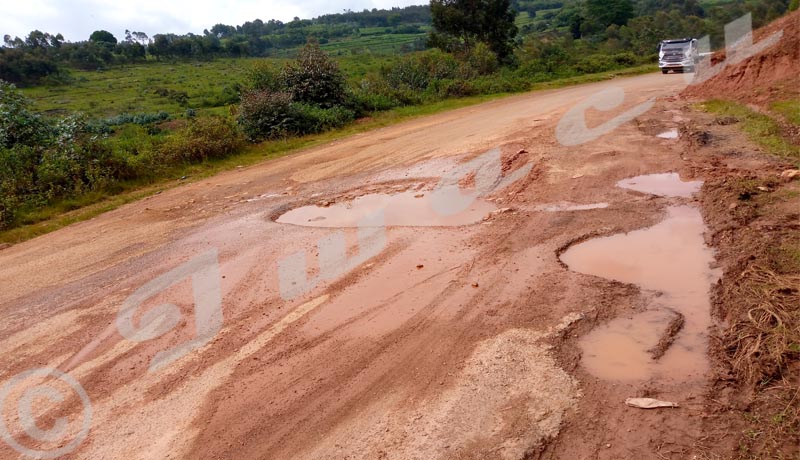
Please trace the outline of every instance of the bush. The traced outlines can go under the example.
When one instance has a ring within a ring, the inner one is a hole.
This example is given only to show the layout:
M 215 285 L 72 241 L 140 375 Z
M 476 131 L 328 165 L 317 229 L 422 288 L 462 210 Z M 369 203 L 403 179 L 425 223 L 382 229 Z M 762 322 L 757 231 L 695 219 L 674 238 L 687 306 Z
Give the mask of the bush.
M 0 229 L 6 228 L 15 220 L 18 209 L 35 189 L 36 169 L 39 163 L 40 155 L 34 148 L 29 146 L 18 145 L 12 148 L 0 148 Z
M 336 63 L 327 56 L 321 49 L 318 44 L 308 43 L 299 53 L 296 61 L 286 65 L 279 76 L 283 87 L 292 94 L 294 101 L 303 103 L 314 104 L 327 108 L 343 104 L 346 92 L 345 76 Z
M 166 121 L 170 119 L 169 113 L 162 111 L 150 114 L 146 113 L 131 114 L 125 113 L 107 119 L 92 123 L 91 126 L 104 127 L 113 127 L 127 124 L 146 125 Z
M 508 71 L 490 76 L 486 76 L 475 79 L 472 83 L 476 94 L 495 94 L 521 92 L 529 90 L 531 86 L 531 80 L 528 78 L 522 78 L 511 72 Z
M 350 92 L 348 96 L 348 105 L 358 116 L 362 116 L 372 112 L 387 110 L 403 105 L 393 89 L 382 78 L 374 76 L 369 76 L 361 80 Z
M 579 73 L 584 74 L 597 73 L 607 71 L 617 67 L 617 66 L 611 57 L 603 55 L 592 55 L 594 56 L 585 57 L 581 59 L 574 65 L 574 69 Z
M 47 200 L 80 195 L 85 192 L 103 189 L 111 183 L 129 178 L 133 175 L 125 157 L 115 155 L 110 146 L 91 132 L 82 116 L 73 116 L 61 120 L 55 125 L 56 141 L 43 151 L 37 170 L 37 187 Z
M 266 139 L 273 139 L 287 136 L 292 130 L 292 105 L 293 99 L 291 94 L 286 92 L 273 92 L 266 90 L 254 90 L 243 93 L 239 111 L 238 123 L 247 138 L 252 141 L 260 141 Z
M 453 79 L 459 77 L 460 64 L 453 56 L 438 50 L 432 50 L 405 57 L 397 63 L 384 71 L 384 76 L 388 84 L 395 88 L 406 88 L 421 91 L 425 91 L 434 80 Z
M 443 79 L 441 80 L 434 80 L 429 88 L 429 94 L 439 99 L 453 98 L 471 96 L 477 94 L 476 90 L 471 81 L 458 79 Z
M 499 62 L 496 54 L 483 42 L 478 42 L 464 57 L 465 67 L 461 74 L 466 78 L 471 78 L 475 76 L 484 76 L 494 73 L 499 68 Z
M 30 110 L 31 102 L 22 95 L 13 84 L 0 80 L 0 147 L 11 147 L 16 144 L 31 145 L 36 145 L 44 143 L 53 135 L 51 126 L 41 117 Z
M 295 103 L 291 105 L 292 129 L 292 133 L 300 135 L 320 133 L 332 129 L 340 128 L 353 121 L 356 118 L 354 112 L 343 107 L 322 108 L 317 106 L 301 103 Z
M 269 60 L 260 60 L 254 64 L 246 74 L 246 79 L 248 83 L 248 89 L 253 90 L 264 90 L 277 92 L 286 90 L 281 75 L 281 70 L 274 63 Z
M 212 116 L 193 119 L 183 130 L 170 137 L 161 145 L 159 152 L 164 161 L 168 163 L 191 162 L 199 162 L 214 158 L 221 158 L 236 152 L 242 145 L 242 139 L 236 125 L 231 120 L 221 117 Z
M 620 53 L 613 56 L 614 62 L 619 66 L 625 67 L 632 66 L 637 64 L 641 61 L 634 53 L 630 52 L 623 52 L 625 53 Z
M 257 91 L 251 91 L 244 94 L 240 108 L 238 122 L 248 139 L 254 141 L 317 133 L 332 129 L 341 127 L 354 120 L 356 114 L 353 110 L 340 106 L 327 108 L 301 102 L 294 102 L 291 94 L 283 92 Z
M 20 49 L 0 47 L 0 79 L 24 86 L 31 86 L 41 84 L 58 84 L 69 79 L 69 73 L 52 59 Z

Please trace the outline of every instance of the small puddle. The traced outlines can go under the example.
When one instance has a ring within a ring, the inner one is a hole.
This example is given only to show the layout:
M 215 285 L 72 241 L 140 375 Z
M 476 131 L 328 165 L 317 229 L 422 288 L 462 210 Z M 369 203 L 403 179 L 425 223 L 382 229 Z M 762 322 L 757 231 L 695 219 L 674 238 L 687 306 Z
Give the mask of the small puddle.
M 560 212 L 583 211 L 601 209 L 605 209 L 609 207 L 609 203 L 600 203 L 579 205 L 570 203 L 558 203 L 552 204 L 540 205 L 535 208 L 536 211 L 545 212 Z
M 669 207 L 666 219 L 653 227 L 628 233 L 590 240 L 572 247 L 561 256 L 562 261 L 573 271 L 626 283 L 638 284 L 642 289 L 655 293 L 655 298 L 647 311 L 628 318 L 620 318 L 594 330 L 581 341 L 585 367 L 596 377 L 613 380 L 640 380 L 654 377 L 683 380 L 702 377 L 707 369 L 707 330 L 711 323 L 710 310 L 710 289 L 718 274 L 710 268 L 714 259 L 712 251 L 705 244 L 703 236 L 705 228 L 700 211 L 690 206 Z M 664 336 L 672 321 L 679 313 L 686 320 L 683 327 L 674 337 L 674 342 L 657 361 L 650 352 Z
M 674 129 L 658 134 L 657 137 L 663 139 L 678 139 L 679 137 L 679 133 L 677 129 Z
M 623 180 L 617 183 L 617 187 L 665 197 L 690 197 L 701 189 L 704 182 L 700 181 L 682 182 L 678 173 L 664 173 L 639 176 Z
M 430 193 L 412 192 L 393 194 L 372 194 L 359 197 L 352 201 L 333 204 L 327 207 L 314 205 L 297 208 L 287 212 L 278 218 L 276 222 L 310 227 L 339 228 L 358 227 L 360 222 L 383 211 L 384 223 L 387 226 L 431 227 L 436 226 L 459 226 L 476 224 L 497 208 L 492 204 L 480 199 L 474 200 L 460 212 L 450 215 L 444 215 L 434 209 Z

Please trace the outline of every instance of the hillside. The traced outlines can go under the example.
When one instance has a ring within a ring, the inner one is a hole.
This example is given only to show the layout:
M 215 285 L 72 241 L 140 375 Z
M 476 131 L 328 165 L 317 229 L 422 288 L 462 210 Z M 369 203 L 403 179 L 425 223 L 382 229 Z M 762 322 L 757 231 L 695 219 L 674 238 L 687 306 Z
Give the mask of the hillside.
M 733 65 L 727 65 L 716 75 L 700 85 L 692 86 L 685 91 L 684 95 L 705 98 L 723 98 L 761 104 L 773 101 L 777 98 L 800 97 L 800 82 L 797 65 L 800 61 L 800 11 L 796 11 L 754 32 L 754 42 L 756 47 L 763 40 L 780 37 L 776 44 L 759 53 Z M 724 53 L 719 59 L 724 59 Z

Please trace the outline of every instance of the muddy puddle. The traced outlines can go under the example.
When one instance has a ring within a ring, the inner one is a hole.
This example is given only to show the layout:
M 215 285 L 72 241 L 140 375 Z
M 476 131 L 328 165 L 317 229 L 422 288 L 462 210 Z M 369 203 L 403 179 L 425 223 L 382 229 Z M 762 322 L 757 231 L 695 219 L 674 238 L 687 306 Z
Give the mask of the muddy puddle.
M 702 378 L 709 365 L 706 357 L 707 343 L 707 330 L 711 323 L 710 310 L 710 288 L 719 275 L 711 268 L 713 253 L 705 244 L 703 236 L 705 228 L 699 209 L 688 206 L 668 207 L 667 217 L 654 227 L 624 234 L 590 240 L 572 247 L 561 256 L 562 260 L 572 271 L 641 286 L 646 296 L 653 297 L 645 312 L 616 319 L 590 333 L 580 343 L 583 354 L 583 363 L 588 371 L 599 378 L 628 381 L 656 378 L 683 381 Z M 683 325 L 677 330 L 671 330 L 676 320 L 682 318 Z M 666 344 L 658 354 L 659 343 Z
M 332 204 L 326 207 L 317 205 L 304 206 L 287 212 L 278 218 L 276 222 L 310 227 L 343 228 L 364 226 L 364 222 L 375 219 L 370 216 L 382 215 L 384 226 L 431 227 L 442 227 L 471 225 L 481 221 L 496 208 L 493 204 L 480 199 L 464 199 L 460 196 L 453 206 L 441 206 L 441 200 L 434 196 L 434 192 L 412 192 L 392 194 L 372 194 L 361 196 L 352 201 Z
M 664 173 L 639 176 L 623 180 L 617 183 L 617 187 L 665 197 L 683 197 L 687 198 L 700 191 L 703 181 L 692 181 L 686 182 L 682 181 L 677 173 Z

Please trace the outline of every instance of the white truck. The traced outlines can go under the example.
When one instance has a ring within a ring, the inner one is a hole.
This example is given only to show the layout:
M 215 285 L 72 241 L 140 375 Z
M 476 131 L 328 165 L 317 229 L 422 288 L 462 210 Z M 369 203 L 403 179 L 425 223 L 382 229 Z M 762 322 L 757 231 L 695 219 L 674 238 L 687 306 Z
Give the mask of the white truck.
M 696 66 L 700 59 L 698 48 L 698 40 L 690 38 L 665 40 L 659 44 L 659 67 L 664 75 L 671 70 L 678 72 L 694 72 Z

